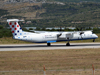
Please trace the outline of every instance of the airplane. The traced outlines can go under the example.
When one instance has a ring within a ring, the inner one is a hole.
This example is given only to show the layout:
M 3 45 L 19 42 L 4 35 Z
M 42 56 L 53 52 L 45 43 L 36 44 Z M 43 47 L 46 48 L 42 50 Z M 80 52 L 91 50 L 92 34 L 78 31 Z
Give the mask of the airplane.
M 20 21 L 24 21 L 23 20 L 15 19 L 7 19 L 7 21 L 9 25 L 13 35 L 13 39 L 25 41 L 36 43 L 47 43 L 47 46 L 51 46 L 51 43 L 55 42 L 66 41 L 67 41 L 66 46 L 70 46 L 70 42 L 69 44 L 70 41 L 79 40 L 84 40 L 93 39 L 93 43 L 97 37 L 98 39 L 98 36 L 96 34 L 92 33 L 92 30 L 86 31 L 79 31 L 65 32 L 39 32 L 35 33 L 23 31 L 20 26 L 18 22 Z

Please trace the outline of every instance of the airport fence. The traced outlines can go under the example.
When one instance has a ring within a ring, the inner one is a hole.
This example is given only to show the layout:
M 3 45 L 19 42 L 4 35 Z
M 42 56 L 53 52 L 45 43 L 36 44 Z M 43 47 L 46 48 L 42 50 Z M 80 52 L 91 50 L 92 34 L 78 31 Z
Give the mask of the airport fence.
M 0 71 L 0 75 L 100 75 L 100 69 L 96 69 L 95 72 L 95 74 L 93 74 L 93 70 L 91 69 L 84 69 L 86 70 L 82 69 L 71 69 L 67 70 L 47 70 L 46 69 L 45 74 L 43 70 L 21 70 L 7 71 Z
M 94 69 L 94 65 L 92 63 L 92 69 L 70 69 L 64 70 L 66 69 L 58 70 L 60 69 L 56 70 L 46 70 L 45 66 L 43 66 L 43 70 L 20 70 L 6 71 L 0 71 L 0 75 L 95 75 L 96 72 L 96 75 L 99 75 L 100 73 L 100 69 Z

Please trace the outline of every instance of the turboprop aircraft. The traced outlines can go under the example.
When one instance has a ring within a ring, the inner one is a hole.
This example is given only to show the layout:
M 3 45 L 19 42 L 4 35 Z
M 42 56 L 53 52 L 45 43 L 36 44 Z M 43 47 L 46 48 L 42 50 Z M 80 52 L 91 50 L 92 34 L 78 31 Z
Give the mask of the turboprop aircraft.
M 16 19 L 7 19 L 7 21 L 9 25 L 13 35 L 13 39 L 15 39 L 25 41 L 37 43 L 47 43 L 47 47 L 48 46 L 52 45 L 50 44 L 54 42 L 67 41 L 66 46 L 70 46 L 70 42 L 69 44 L 70 41 L 78 40 L 82 40 L 93 39 L 93 43 L 97 37 L 98 39 L 98 36 L 97 35 L 92 33 L 92 31 L 81 31 L 67 32 L 44 32 L 40 33 L 42 32 L 38 33 L 26 32 L 22 30 L 18 23 L 19 21 L 23 21 L 22 20 Z

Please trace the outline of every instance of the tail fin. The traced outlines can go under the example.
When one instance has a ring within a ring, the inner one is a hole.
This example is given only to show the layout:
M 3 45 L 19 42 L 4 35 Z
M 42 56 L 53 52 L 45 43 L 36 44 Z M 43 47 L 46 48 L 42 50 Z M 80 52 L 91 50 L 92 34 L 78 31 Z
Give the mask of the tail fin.
M 14 38 L 14 36 L 18 36 L 22 35 L 22 30 L 18 23 L 18 21 L 22 21 L 23 20 L 13 19 L 7 19 L 7 21 L 9 25 L 13 35 Z

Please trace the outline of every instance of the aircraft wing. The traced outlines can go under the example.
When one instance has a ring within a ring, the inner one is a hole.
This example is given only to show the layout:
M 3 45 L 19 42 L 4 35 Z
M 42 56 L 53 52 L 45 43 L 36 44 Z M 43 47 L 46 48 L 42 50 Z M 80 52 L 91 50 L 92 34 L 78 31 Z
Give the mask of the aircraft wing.
M 73 34 L 78 33 L 81 35 L 82 34 L 83 34 L 87 32 L 88 33 L 92 33 L 93 30 L 89 30 L 85 31 L 78 31 L 72 32 Z
M 57 37 L 60 38 L 67 38 L 68 39 L 73 38 L 74 35 L 80 35 L 81 37 L 82 34 L 89 33 L 91 34 L 92 32 L 92 30 L 88 30 L 90 31 L 79 31 L 67 32 L 62 32 L 57 34 Z
M 44 33 L 49 31 L 33 31 L 36 33 Z
M 39 33 L 60 33 L 62 32 L 54 31 L 34 31 L 32 32 Z

